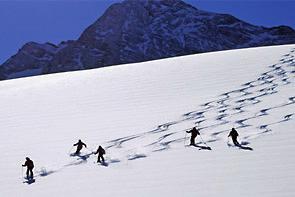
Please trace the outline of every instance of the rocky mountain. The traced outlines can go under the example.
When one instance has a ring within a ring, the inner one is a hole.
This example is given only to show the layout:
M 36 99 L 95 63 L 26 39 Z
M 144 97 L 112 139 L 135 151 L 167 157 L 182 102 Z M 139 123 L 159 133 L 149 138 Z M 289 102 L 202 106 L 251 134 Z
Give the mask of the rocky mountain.
M 138 62 L 177 56 L 213 51 L 270 45 L 289 44 L 295 44 L 295 32 L 292 28 L 285 26 L 281 26 L 269 28 L 253 25 L 240 20 L 231 15 L 208 12 L 200 10 L 180 0 L 167 0 L 163 1 L 153 0 L 126 0 L 122 2 L 114 4 L 108 8 L 104 14 L 84 31 L 78 40 L 62 42 L 58 46 L 49 43 L 41 44 L 31 42 L 24 45 L 19 51 L 0 66 L 0 80 L 52 73 L 88 69 L 120 64 Z

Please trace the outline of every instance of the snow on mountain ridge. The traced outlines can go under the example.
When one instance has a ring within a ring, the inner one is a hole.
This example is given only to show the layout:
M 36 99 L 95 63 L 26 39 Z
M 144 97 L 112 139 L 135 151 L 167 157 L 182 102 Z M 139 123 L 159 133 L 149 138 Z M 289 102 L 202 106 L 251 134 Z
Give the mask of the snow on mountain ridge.
M 291 28 L 283 26 L 271 28 L 267 28 L 251 25 L 232 16 L 227 14 L 219 14 L 200 10 L 180 0 L 162 1 L 152 0 L 136 1 L 128 0 L 120 3 L 116 3 L 110 6 L 101 17 L 86 29 L 76 41 L 67 42 L 67 46 L 60 49 L 55 53 L 51 55 L 47 62 L 41 61 L 37 58 L 23 57 L 25 55 L 19 55 L 23 49 L 15 56 L 6 61 L 0 68 L 0 73 L 1 79 L 8 79 L 17 77 L 13 73 L 34 68 L 40 68 L 42 74 L 88 69 L 128 63 L 132 63 L 205 52 L 259 46 L 295 43 L 295 31 Z

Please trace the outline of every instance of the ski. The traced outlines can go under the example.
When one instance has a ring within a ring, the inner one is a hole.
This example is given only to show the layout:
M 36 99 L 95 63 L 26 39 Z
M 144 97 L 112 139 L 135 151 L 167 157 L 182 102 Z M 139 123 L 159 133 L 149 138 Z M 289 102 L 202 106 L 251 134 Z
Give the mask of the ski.
M 30 178 L 24 177 L 24 179 L 23 183 L 30 184 L 35 183 L 35 179 L 34 178 Z

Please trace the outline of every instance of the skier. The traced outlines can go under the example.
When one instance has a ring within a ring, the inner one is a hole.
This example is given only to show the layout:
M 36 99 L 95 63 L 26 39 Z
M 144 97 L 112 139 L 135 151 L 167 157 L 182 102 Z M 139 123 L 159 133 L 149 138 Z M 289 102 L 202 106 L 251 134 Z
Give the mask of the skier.
M 84 145 L 86 149 L 87 147 L 85 143 L 83 143 L 79 138 L 79 141 L 75 144 L 72 146 L 77 146 L 77 150 L 76 150 L 75 154 L 80 154 L 80 151 L 83 147 Z
M 197 127 L 192 128 L 190 131 L 186 131 L 187 133 L 191 133 L 190 144 L 191 145 L 195 146 L 196 145 L 195 142 L 195 137 L 196 139 L 197 135 L 200 135 L 199 131 L 195 128 Z
M 237 146 L 239 146 L 240 145 L 238 141 L 237 142 L 237 138 L 239 135 L 235 128 L 232 128 L 232 129 L 228 136 L 229 138 L 231 135 L 233 143 Z
M 98 158 L 97 163 L 101 163 L 100 158 L 102 159 L 102 163 L 106 162 L 105 161 L 103 156 L 105 153 L 105 151 L 100 145 L 97 150 L 94 154 L 98 154 Z
M 26 161 L 25 164 L 21 165 L 24 167 L 26 166 L 27 167 L 26 176 L 27 174 L 27 179 L 33 179 L 33 175 L 34 177 L 33 172 L 34 164 L 32 160 L 28 157 L 26 157 Z

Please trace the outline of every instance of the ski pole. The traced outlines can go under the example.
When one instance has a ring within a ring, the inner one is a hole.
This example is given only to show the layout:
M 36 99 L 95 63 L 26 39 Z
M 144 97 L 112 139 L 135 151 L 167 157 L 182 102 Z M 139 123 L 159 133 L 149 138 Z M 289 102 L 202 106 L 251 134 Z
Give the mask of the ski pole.
M 68 150 L 68 155 L 70 155 L 73 148 L 73 147 L 72 145 L 69 151 Z
M 22 181 L 24 177 L 23 176 L 23 167 L 22 165 L 21 177 Z
M 203 143 L 208 147 L 209 147 L 203 139 L 201 135 L 200 136 L 200 137 Z
M 87 150 L 91 152 L 91 154 L 94 154 L 93 150 L 92 152 L 88 147 L 85 147 Z
M 87 148 L 89 152 L 90 150 L 91 154 L 95 154 L 93 153 L 95 152 Z
M 229 139 L 229 137 L 227 137 L 227 146 L 230 147 L 231 145 Z
M 187 134 L 185 130 L 184 144 L 184 147 L 187 147 L 185 146 Z

